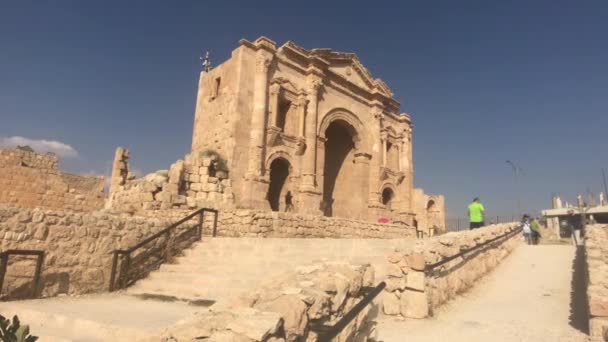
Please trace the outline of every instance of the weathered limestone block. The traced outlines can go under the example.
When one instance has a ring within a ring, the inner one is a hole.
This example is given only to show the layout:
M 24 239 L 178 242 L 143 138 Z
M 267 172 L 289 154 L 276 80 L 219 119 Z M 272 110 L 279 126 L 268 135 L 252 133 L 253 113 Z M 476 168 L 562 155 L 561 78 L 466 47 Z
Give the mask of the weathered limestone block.
M 406 285 L 408 289 L 410 289 L 420 291 L 424 291 L 426 287 L 426 278 L 424 272 L 409 272 L 407 275 L 407 280 Z
M 299 336 L 303 336 L 308 325 L 307 306 L 303 301 L 296 296 L 292 295 L 284 295 L 270 302 L 263 303 L 259 306 L 257 308 L 264 311 L 275 312 L 280 314 L 284 321 L 284 328 L 287 336 L 287 341 L 296 341 Z
M 384 290 L 381 295 L 382 309 L 384 314 L 389 315 L 399 315 L 401 312 L 401 308 L 400 299 L 397 295 L 397 293 L 388 292 Z
M 243 335 L 255 341 L 263 341 L 271 335 L 275 334 L 282 324 L 282 319 L 278 313 L 262 312 L 249 308 L 247 309 L 242 309 L 236 312 L 239 318 L 230 322 L 226 327 L 233 332 Z
M 429 309 L 428 300 L 426 293 L 417 291 L 406 290 L 401 294 L 400 309 L 401 313 L 404 317 L 420 319 L 428 317 L 429 313 Z

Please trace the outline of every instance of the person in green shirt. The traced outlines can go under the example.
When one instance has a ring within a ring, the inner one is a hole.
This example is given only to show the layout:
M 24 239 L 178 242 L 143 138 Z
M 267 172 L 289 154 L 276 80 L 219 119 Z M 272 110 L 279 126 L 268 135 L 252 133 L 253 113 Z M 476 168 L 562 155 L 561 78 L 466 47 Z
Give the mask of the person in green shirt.
M 485 209 L 483 205 L 476 196 L 473 201 L 468 207 L 468 213 L 470 224 L 470 229 L 475 229 L 484 226 L 484 213 Z

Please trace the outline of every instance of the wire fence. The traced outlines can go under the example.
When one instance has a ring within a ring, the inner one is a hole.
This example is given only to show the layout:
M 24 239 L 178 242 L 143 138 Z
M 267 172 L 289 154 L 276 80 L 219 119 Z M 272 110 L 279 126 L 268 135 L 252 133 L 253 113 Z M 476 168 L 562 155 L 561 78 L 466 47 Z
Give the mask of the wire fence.
M 447 218 L 446 221 L 447 230 L 451 232 L 456 231 L 469 230 L 470 223 L 468 218 Z M 493 224 L 514 222 L 520 220 L 516 216 L 512 215 L 513 216 L 499 216 L 485 217 L 485 222 L 484 220 L 485 225 L 489 225 Z

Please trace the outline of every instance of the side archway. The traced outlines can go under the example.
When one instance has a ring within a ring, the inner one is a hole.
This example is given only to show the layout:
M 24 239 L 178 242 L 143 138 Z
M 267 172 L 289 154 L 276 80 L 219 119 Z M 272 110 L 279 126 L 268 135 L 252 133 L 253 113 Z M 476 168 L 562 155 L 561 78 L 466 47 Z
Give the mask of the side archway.
M 286 198 L 291 196 L 291 193 L 289 189 L 290 184 L 289 179 L 291 169 L 291 165 L 287 159 L 281 157 L 277 157 L 270 162 L 269 169 L 270 181 L 266 198 L 273 212 L 274 211 L 278 211 L 287 207 L 287 203 L 282 203 L 281 199 Z M 291 197 L 289 201 L 291 205 Z
M 397 193 L 396 188 L 393 184 L 389 183 L 385 183 L 381 188 L 381 197 L 380 199 L 382 204 L 388 209 L 392 209 L 392 206 Z

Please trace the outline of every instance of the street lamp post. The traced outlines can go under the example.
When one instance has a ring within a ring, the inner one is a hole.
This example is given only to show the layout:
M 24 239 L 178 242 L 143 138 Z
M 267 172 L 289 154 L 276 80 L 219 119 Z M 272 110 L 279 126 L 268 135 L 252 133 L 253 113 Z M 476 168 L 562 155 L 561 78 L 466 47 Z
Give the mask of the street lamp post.
M 521 196 L 519 188 L 519 174 L 521 173 L 521 169 L 518 165 L 513 162 L 509 160 L 505 162 L 511 166 L 514 173 L 515 183 L 515 187 L 517 194 L 517 211 L 518 209 L 517 215 L 521 217 Z

